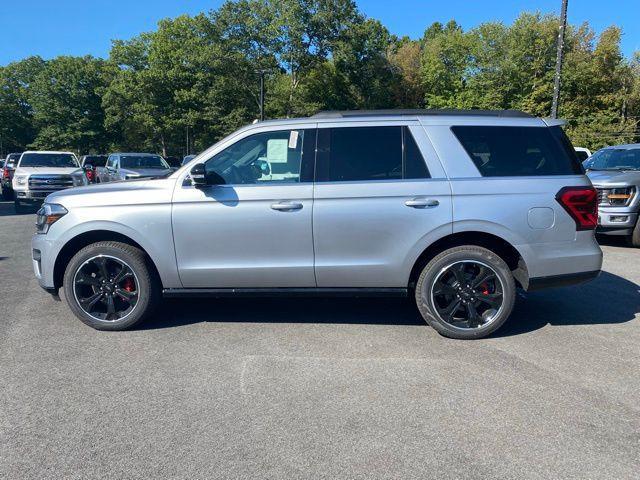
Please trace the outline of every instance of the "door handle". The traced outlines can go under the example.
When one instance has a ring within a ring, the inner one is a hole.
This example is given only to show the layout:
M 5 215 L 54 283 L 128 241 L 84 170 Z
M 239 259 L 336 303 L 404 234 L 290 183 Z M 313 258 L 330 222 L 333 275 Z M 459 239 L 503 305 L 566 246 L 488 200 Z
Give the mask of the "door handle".
M 271 205 L 271 209 L 279 211 L 290 211 L 299 210 L 303 208 L 303 204 L 296 202 L 283 201 L 281 202 L 275 203 Z
M 435 199 L 419 198 L 420 197 L 405 201 L 406 206 L 414 208 L 428 208 L 435 207 L 439 205 L 439 201 Z

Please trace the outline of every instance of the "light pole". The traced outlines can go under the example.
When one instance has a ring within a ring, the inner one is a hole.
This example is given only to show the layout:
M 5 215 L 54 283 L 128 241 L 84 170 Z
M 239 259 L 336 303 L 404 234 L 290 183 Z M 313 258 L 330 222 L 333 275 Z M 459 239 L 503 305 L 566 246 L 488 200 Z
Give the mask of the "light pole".
M 567 14 L 568 0 L 562 0 L 561 13 L 561 18 L 558 37 L 557 53 L 555 74 L 554 81 L 553 101 L 552 102 L 551 117 L 555 119 L 557 117 L 559 101 L 561 81 L 561 75 L 564 51 L 564 43 L 567 20 Z
M 264 114 L 265 108 L 265 75 L 273 69 L 268 68 L 264 69 L 259 69 L 255 71 L 259 76 L 259 86 L 260 90 L 259 95 L 260 120 L 260 121 L 264 121 L 265 117 L 265 112 Z

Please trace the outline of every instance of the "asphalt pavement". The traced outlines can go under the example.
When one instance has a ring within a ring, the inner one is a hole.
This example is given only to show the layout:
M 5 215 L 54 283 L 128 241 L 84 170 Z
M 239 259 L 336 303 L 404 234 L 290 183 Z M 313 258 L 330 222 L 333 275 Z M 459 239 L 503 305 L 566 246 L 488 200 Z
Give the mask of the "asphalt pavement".
M 530 293 L 519 299 L 509 323 L 489 339 L 468 342 L 444 339 L 423 323 L 413 305 L 402 299 L 277 299 L 167 300 L 156 318 L 129 332 L 96 332 L 78 321 L 62 302 L 56 302 L 39 288 L 31 270 L 30 245 L 34 214 L 14 215 L 12 203 L 0 203 L 0 478 L 311 478 L 315 479 L 450 478 L 532 479 L 537 478 L 639 478 L 640 472 L 640 251 L 607 240 L 603 273 L 598 279 L 582 286 Z

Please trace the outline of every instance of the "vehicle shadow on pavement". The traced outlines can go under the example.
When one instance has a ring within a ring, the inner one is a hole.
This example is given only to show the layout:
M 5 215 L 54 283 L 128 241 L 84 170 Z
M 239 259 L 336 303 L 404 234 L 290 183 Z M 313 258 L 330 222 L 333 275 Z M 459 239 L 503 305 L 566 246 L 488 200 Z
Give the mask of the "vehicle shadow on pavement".
M 164 301 L 160 313 L 140 326 L 141 329 L 154 329 L 175 327 L 194 323 L 207 322 L 283 323 L 362 324 L 425 325 L 413 303 L 406 298 L 327 298 L 323 297 L 295 298 L 253 298 L 172 299 Z
M 413 302 L 406 298 L 239 298 L 171 299 L 165 300 L 159 313 L 138 328 L 143 329 L 163 329 L 204 322 L 291 323 L 401 325 L 420 326 L 424 323 Z M 545 326 L 615 324 L 631 321 L 640 310 L 640 286 L 619 276 L 604 272 L 595 280 L 582 286 L 562 288 L 525 294 L 526 298 L 518 298 L 514 311 L 507 323 L 492 336 L 500 337 L 522 334 L 537 330 Z
M 527 293 L 525 298 L 519 298 L 510 319 L 492 336 L 501 337 L 521 334 L 537 330 L 547 325 L 558 326 L 583 325 L 612 325 L 632 321 L 640 311 L 640 286 L 622 277 L 603 271 L 597 279 L 584 285 Z
M 40 207 L 39 205 L 31 207 L 23 207 L 23 209 L 20 213 L 16 213 L 14 205 L 12 201 L 0 201 L 0 217 L 7 216 L 17 216 L 34 215 Z

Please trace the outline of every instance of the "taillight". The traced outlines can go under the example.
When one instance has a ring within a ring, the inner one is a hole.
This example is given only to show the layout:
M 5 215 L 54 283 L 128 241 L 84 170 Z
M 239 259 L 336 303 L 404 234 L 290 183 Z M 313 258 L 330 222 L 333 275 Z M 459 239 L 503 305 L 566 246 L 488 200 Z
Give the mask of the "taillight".
M 93 170 L 87 170 L 85 171 L 86 175 L 88 181 L 91 182 L 93 181 L 94 174 Z
M 3 170 L 3 177 L 4 179 L 8 179 L 10 178 L 9 171 L 6 167 Z
M 556 199 L 575 221 L 577 230 L 586 230 L 595 229 L 597 225 L 598 210 L 597 192 L 594 187 L 564 187 L 556 194 Z

